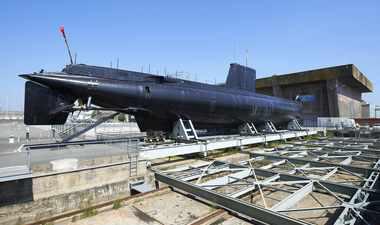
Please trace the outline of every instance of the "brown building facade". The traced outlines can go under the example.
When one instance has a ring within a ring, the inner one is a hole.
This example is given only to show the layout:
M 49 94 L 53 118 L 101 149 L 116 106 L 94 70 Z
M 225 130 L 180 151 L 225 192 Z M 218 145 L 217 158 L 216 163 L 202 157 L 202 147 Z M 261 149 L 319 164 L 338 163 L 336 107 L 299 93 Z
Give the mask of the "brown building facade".
M 264 94 L 282 97 L 295 100 L 296 96 L 300 96 L 304 99 L 303 116 L 303 124 L 309 126 L 316 125 L 318 117 L 334 117 L 361 118 L 362 93 L 373 91 L 373 84 L 352 64 L 338 66 L 281 75 L 276 75 L 256 80 L 256 92 Z

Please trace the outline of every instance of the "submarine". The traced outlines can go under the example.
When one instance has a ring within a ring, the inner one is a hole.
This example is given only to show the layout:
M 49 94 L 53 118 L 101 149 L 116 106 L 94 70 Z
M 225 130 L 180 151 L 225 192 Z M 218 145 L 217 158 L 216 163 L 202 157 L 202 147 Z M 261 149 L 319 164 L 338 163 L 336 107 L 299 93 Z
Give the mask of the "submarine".
M 65 123 L 70 113 L 80 110 L 98 110 L 111 111 L 133 115 L 141 131 L 171 133 L 178 130 L 178 121 L 184 130 L 189 130 L 183 125 L 183 121 L 187 121 L 192 130 L 209 130 L 225 132 L 239 130 L 247 124 L 256 131 L 255 125 L 260 126 L 269 122 L 279 127 L 287 127 L 294 120 L 297 125 L 300 117 L 302 106 L 301 102 L 256 93 L 256 70 L 249 67 L 234 63 L 231 63 L 225 84 L 215 85 L 192 81 L 173 77 L 127 70 L 74 63 L 63 26 L 59 27 L 67 48 L 71 63 L 59 72 L 47 72 L 43 71 L 18 75 L 27 80 L 25 85 L 24 120 L 25 125 L 56 125 Z M 81 103 L 79 108 L 77 102 Z
M 28 80 L 25 85 L 25 94 L 24 121 L 26 125 L 45 125 L 64 124 L 70 112 L 75 111 L 74 102 L 78 100 L 89 103 L 88 106 L 96 104 L 98 110 L 106 110 L 130 114 L 134 116 L 141 131 L 156 131 L 171 132 L 174 124 L 178 119 L 191 120 L 196 129 L 237 128 L 247 122 L 259 125 L 270 121 L 279 126 L 285 125 L 292 120 L 299 119 L 302 105 L 298 102 L 276 97 L 255 93 L 256 70 L 248 67 L 233 63 L 230 67 L 225 85 L 215 85 L 197 82 L 171 77 L 118 69 L 80 64 L 67 65 L 61 72 L 42 72 L 19 75 Z

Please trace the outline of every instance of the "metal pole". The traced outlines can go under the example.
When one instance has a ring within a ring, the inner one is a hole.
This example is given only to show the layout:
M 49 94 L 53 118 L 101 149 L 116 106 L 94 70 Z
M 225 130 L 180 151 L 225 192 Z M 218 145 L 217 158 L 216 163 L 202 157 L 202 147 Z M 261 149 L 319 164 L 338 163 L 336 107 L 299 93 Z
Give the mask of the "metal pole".
M 64 26 L 62 26 L 60 27 L 60 31 L 62 34 L 65 42 L 66 48 L 67 48 L 70 60 L 70 63 L 73 64 L 73 61 L 71 53 L 67 39 L 66 35 L 65 34 Z
M 9 115 L 9 97 L 7 94 L 6 99 L 6 114 L 8 118 Z
M 28 148 L 26 149 L 27 153 L 27 166 L 29 170 L 30 173 L 31 171 L 31 158 L 30 149 Z

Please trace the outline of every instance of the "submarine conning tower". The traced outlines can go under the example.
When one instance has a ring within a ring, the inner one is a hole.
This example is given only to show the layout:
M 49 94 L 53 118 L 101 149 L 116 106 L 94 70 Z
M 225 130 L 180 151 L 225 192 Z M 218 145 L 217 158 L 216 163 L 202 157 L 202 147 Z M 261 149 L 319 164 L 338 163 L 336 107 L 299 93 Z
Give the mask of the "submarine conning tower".
M 244 90 L 255 92 L 256 90 L 256 70 L 236 63 L 231 63 L 230 65 L 229 72 L 227 77 L 225 86 L 229 88 Z

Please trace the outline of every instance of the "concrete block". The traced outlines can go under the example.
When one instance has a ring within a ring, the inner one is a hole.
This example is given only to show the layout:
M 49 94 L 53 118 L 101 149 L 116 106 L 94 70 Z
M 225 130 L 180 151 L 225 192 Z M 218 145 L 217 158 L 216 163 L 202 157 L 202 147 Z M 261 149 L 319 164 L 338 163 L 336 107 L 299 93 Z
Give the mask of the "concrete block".
M 65 159 L 55 160 L 50 162 L 52 166 L 52 170 L 55 171 L 56 171 L 74 170 L 78 168 L 78 159 L 72 158 L 67 158 L 69 159 Z

